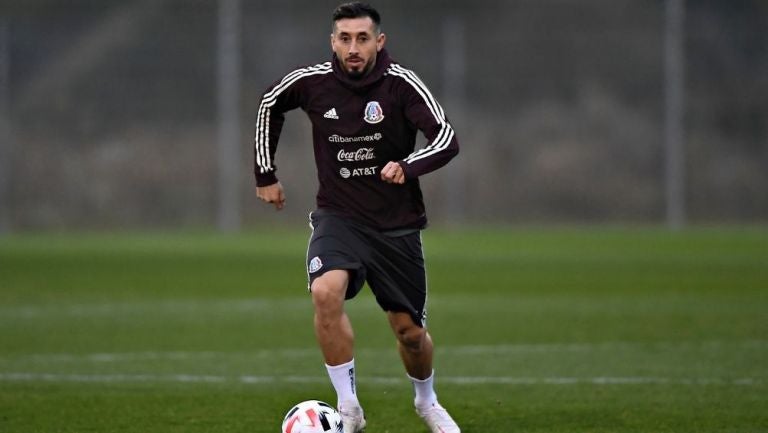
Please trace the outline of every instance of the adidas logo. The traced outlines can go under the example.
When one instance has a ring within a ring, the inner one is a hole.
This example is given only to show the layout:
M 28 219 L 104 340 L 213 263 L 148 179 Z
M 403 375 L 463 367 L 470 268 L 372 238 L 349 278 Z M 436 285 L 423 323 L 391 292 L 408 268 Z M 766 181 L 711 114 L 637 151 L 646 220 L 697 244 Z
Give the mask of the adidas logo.
M 324 113 L 324 118 L 339 120 L 339 117 L 336 112 L 335 108 L 331 108 L 331 109 Z

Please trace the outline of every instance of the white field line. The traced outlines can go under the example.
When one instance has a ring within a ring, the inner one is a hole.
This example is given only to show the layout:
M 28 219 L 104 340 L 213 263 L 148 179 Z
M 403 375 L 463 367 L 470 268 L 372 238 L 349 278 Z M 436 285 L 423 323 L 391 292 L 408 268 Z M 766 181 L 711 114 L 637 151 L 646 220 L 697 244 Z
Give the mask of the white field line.
M 639 343 L 635 342 L 569 343 L 517 344 L 443 346 L 435 348 L 437 355 L 458 356 L 519 354 L 534 353 L 576 353 L 655 350 L 669 352 L 684 351 L 761 350 L 768 349 L 768 340 L 743 340 L 738 341 L 670 342 Z M 70 353 L 40 353 L 36 354 L 0 355 L 0 362 L 71 363 L 112 363 L 142 361 L 186 361 L 227 359 L 316 358 L 320 350 L 313 347 L 297 348 L 267 349 L 249 352 L 183 351 L 154 351 L 76 354 Z M 356 350 L 356 354 L 363 356 L 374 356 L 394 352 L 391 347 L 377 349 L 373 348 L 361 348 Z
M 142 315 L 147 314 L 162 314 L 183 315 L 199 313 L 219 313 L 223 314 L 280 311 L 289 311 L 285 309 L 305 307 L 311 310 L 311 301 L 309 297 L 295 297 L 280 299 L 262 299 L 204 300 L 168 300 L 148 302 L 136 301 L 130 301 L 110 303 L 39 305 L 0 307 L 0 319 L 30 319 L 45 318 L 49 319 L 73 317 L 101 317 Z
M 251 385 L 288 383 L 301 384 L 322 384 L 329 380 L 324 376 L 227 376 L 182 374 L 166 375 L 142 374 L 63 374 L 41 373 L 7 372 L 0 374 L 0 382 L 45 382 L 68 383 L 104 383 L 108 384 L 121 383 L 173 383 L 244 384 Z M 716 385 L 739 386 L 764 386 L 764 380 L 749 378 L 732 379 L 712 378 L 687 379 L 683 378 L 645 377 L 522 377 L 459 376 L 461 377 L 439 377 L 440 383 L 462 385 L 575 385 L 584 384 L 601 386 L 606 385 L 678 385 L 697 386 Z M 379 385 L 394 385 L 408 383 L 405 379 L 391 377 L 361 377 L 358 382 Z

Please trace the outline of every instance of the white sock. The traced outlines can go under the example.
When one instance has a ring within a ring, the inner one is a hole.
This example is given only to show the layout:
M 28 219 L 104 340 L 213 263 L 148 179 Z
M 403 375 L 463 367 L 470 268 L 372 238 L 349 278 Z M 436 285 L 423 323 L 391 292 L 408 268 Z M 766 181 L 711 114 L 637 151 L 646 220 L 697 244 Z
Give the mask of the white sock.
M 427 408 L 437 403 L 437 397 L 434 388 L 434 370 L 431 375 L 426 379 L 422 380 L 414 378 L 408 375 L 413 384 L 415 394 L 414 405 L 420 408 Z
M 356 381 L 355 374 L 354 359 L 346 363 L 335 366 L 326 365 L 327 370 L 333 386 L 337 394 L 339 404 L 343 403 L 346 405 L 355 405 L 359 406 L 359 402 L 356 393 Z

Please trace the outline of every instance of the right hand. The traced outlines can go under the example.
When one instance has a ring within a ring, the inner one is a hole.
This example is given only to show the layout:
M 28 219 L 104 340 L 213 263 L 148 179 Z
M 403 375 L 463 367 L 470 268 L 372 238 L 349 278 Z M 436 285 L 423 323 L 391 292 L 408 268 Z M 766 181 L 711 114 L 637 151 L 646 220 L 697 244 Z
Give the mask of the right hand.
M 279 181 L 274 184 L 262 187 L 256 187 L 256 194 L 258 198 L 265 202 L 274 204 L 276 210 L 280 210 L 284 207 L 285 203 L 285 197 L 283 187 Z

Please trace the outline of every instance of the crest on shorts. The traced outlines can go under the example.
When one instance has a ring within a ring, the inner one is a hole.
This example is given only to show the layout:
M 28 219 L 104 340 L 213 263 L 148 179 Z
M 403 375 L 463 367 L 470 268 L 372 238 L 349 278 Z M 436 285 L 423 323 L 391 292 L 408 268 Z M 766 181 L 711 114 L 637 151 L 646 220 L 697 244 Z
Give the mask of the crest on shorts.
M 321 269 L 323 265 L 322 261 L 321 260 L 317 255 L 316 257 L 312 258 L 309 264 L 309 268 L 308 268 L 310 273 L 314 273 Z
M 369 123 L 374 124 L 381 122 L 384 118 L 383 111 L 379 102 L 375 101 L 371 101 L 366 104 L 364 115 L 364 120 Z

